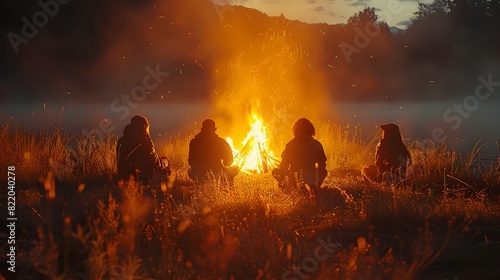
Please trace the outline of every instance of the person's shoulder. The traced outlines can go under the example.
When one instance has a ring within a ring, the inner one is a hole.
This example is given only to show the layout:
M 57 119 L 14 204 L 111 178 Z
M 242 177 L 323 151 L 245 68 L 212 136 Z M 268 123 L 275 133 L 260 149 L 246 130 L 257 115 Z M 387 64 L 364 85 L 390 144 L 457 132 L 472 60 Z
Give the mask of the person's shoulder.
M 294 138 L 292 139 L 285 144 L 286 147 L 289 147 L 295 145 L 296 142 L 297 144 L 297 140 L 298 139 Z
M 313 138 L 313 143 L 317 146 L 322 148 L 323 147 L 322 143 L 318 140 Z
M 138 141 L 143 144 L 148 145 L 153 145 L 153 141 L 152 140 L 149 136 L 145 135 L 137 135 L 136 137 L 137 141 Z
M 192 139 L 193 140 L 198 140 L 205 139 L 208 135 L 208 134 L 204 132 L 200 132 L 196 134 Z
M 308 137 L 306 138 L 305 138 L 304 142 L 313 144 L 314 145 L 322 145 L 320 141 L 317 139 L 313 137 Z
M 226 144 L 228 144 L 227 140 L 217 135 L 216 138 L 217 138 L 219 142 Z
M 204 142 L 205 142 L 205 140 L 206 136 L 201 132 L 195 135 L 195 136 L 191 138 L 190 143 L 191 144 L 200 144 Z
M 135 135 L 124 135 L 120 137 L 119 137 L 117 141 L 117 143 L 126 143 L 137 142 L 137 138 L 138 139 Z

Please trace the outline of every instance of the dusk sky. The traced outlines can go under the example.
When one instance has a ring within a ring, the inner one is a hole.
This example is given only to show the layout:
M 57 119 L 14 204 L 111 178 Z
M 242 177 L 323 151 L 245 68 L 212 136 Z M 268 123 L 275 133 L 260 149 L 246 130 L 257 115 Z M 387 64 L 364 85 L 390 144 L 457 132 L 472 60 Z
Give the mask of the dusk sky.
M 391 26 L 396 26 L 400 28 L 406 28 L 406 24 L 418 7 L 418 3 L 429 3 L 433 1 L 425 0 L 421 1 L 413 0 L 320 0 L 213 0 L 213 2 L 221 4 L 240 5 L 259 10 L 271 16 L 276 16 L 281 14 L 290 19 L 298 20 L 309 23 L 326 23 L 331 24 L 346 23 L 348 18 L 366 7 L 373 7 L 377 9 L 379 17 Z

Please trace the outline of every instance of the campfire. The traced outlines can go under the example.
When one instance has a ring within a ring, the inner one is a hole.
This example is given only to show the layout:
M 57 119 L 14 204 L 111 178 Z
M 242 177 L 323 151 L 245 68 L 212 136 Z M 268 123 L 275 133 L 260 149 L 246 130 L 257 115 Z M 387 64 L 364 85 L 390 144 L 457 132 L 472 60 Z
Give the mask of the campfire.
M 303 58 L 302 48 L 292 41 L 290 35 L 285 26 L 290 22 L 277 21 L 274 27 L 264 34 L 248 49 L 244 50 L 228 60 L 224 60 L 214 77 L 218 84 L 214 96 L 216 111 L 221 115 L 231 116 L 231 127 L 240 127 L 240 123 L 248 123 L 243 129 L 234 132 L 226 138 L 232 149 L 235 160 L 234 164 L 238 166 L 242 172 L 257 173 L 267 173 L 277 166 L 280 160 L 270 148 L 276 148 L 276 144 L 285 132 L 285 125 L 290 114 L 296 114 L 298 108 L 305 108 L 311 98 L 307 97 L 307 102 L 302 103 L 301 95 L 303 91 L 297 81 L 304 77 L 297 77 L 301 65 L 296 62 Z
M 266 132 L 266 127 L 263 122 L 255 113 L 252 117 L 252 121 L 250 125 L 250 129 L 247 134 L 244 140 L 238 145 L 234 143 L 233 139 L 229 137 L 226 139 L 232 148 L 235 160 L 235 164 L 243 171 L 254 173 L 266 173 L 276 167 L 279 162 L 272 151 L 269 149 L 267 133 Z

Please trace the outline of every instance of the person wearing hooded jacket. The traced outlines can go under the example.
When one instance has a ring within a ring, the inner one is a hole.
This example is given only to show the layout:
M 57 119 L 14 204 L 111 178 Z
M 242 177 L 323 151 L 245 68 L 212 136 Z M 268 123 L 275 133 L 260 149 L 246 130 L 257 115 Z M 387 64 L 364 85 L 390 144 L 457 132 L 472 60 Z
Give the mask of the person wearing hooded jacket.
M 277 169 L 273 170 L 273 176 L 281 183 L 286 176 L 290 179 L 294 185 L 302 186 L 306 183 L 311 190 L 316 190 L 320 187 L 327 175 L 326 164 L 327 159 L 322 144 L 317 140 L 313 138 L 316 133 L 314 126 L 307 118 L 301 118 L 294 123 L 293 130 L 294 138 L 286 144 L 286 146 L 281 155 L 282 160 Z
M 398 126 L 389 122 L 389 124 L 380 125 L 382 132 L 382 138 L 377 147 L 375 160 L 375 164 L 362 169 L 362 175 L 364 180 L 372 183 L 386 181 L 388 185 L 392 185 L 396 181 L 405 179 L 407 166 L 412 165 L 412 158 L 407 148 L 403 142 L 403 139 Z
M 165 176 L 165 181 L 170 172 L 166 158 L 160 158 L 156 152 L 154 145 L 150 137 L 149 130 L 149 122 L 146 117 L 139 115 L 132 117 L 130 122 L 125 128 L 122 137 L 118 139 L 116 150 L 118 167 L 118 174 L 121 179 L 129 180 L 132 178 L 136 181 L 140 181 L 144 183 L 149 183 L 151 178 L 155 175 Z

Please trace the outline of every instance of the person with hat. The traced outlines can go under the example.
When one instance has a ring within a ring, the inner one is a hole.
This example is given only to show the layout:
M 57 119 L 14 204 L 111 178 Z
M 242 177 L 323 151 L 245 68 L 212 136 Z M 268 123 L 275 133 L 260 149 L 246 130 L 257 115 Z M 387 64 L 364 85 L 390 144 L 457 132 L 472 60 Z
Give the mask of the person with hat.
M 239 171 L 238 167 L 232 166 L 234 160 L 232 150 L 227 141 L 217 135 L 216 132 L 217 128 L 215 122 L 211 119 L 205 119 L 202 123 L 201 130 L 194 138 L 190 140 L 189 147 L 188 163 L 190 167 L 188 174 L 191 179 L 198 183 L 201 183 L 211 179 L 218 181 L 224 176 L 228 179 L 229 183 L 232 183 L 232 179 L 236 176 Z
M 120 178 L 128 181 L 133 180 L 148 184 L 153 176 L 158 175 L 166 181 L 171 172 L 166 158 L 160 158 L 156 152 L 154 145 L 150 137 L 149 131 L 150 125 L 146 117 L 139 115 L 135 115 L 130 122 L 125 128 L 122 137 L 118 139 L 116 150 L 118 167 L 118 174 Z
M 412 158 L 407 148 L 403 142 L 403 138 L 397 125 L 390 123 L 380 126 L 382 134 L 382 138 L 377 147 L 375 165 L 371 165 L 362 169 L 362 177 L 366 182 L 379 183 L 385 180 L 389 186 L 399 181 L 403 181 L 406 177 L 406 168 L 412 164 Z

